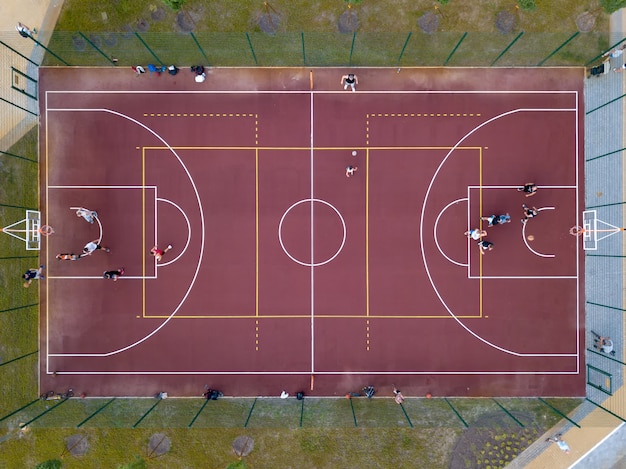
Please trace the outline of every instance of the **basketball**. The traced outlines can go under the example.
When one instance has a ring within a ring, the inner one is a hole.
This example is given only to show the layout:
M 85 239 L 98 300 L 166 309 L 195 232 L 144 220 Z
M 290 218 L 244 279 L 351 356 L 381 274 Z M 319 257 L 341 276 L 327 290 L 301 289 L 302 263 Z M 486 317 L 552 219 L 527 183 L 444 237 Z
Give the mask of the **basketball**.
M 527 238 L 529 241 L 533 241 L 534 240 L 534 236 L 532 235 L 528 235 Z
M 429 391 L 427 394 L 426 392 L 426 398 L 430 399 L 431 397 L 432 399 L 432 395 Z
M 357 156 L 357 151 L 352 151 L 352 156 Z

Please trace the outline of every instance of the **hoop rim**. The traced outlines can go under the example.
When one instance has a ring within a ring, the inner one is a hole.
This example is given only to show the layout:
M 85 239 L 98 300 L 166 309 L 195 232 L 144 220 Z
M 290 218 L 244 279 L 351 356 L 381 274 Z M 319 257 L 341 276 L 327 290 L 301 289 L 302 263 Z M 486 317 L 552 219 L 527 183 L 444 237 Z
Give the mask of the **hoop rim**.
M 587 230 L 580 226 L 574 226 L 569 230 L 569 234 L 575 236 L 579 236 L 585 233 Z
M 49 225 L 42 225 L 38 230 L 39 233 L 44 236 L 48 236 L 54 233 L 55 232 L 53 228 Z

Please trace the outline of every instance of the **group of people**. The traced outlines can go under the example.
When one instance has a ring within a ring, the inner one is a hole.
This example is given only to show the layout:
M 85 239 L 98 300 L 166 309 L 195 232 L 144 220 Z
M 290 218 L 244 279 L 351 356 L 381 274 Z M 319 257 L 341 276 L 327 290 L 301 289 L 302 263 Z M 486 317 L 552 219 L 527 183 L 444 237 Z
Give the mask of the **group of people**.
M 110 248 L 106 247 L 101 244 L 101 239 L 94 239 L 86 244 L 83 248 L 81 254 L 69 253 L 60 253 L 56 255 L 56 259 L 61 260 L 76 261 L 91 255 L 96 251 L 101 250 L 107 253 L 111 252 Z M 97 212 L 83 208 L 79 208 L 76 212 L 77 217 L 83 218 L 88 223 L 93 224 L 98 216 Z M 24 286 L 29 286 L 33 279 L 44 278 L 40 271 L 45 267 L 40 265 L 40 269 L 30 269 L 23 275 L 27 282 Z M 115 270 L 111 270 L 103 272 L 103 278 L 115 281 L 125 274 L 125 269 L 122 267 Z M 164 249 L 160 249 L 156 245 L 150 251 L 150 253 L 159 263 L 162 259 L 163 255 L 173 248 L 171 244 Z
M 146 68 L 147 68 L 150 73 L 150 75 L 154 74 L 159 77 L 161 74 L 166 72 L 170 75 L 174 76 L 177 75 L 180 69 L 174 65 L 167 66 L 157 66 L 153 64 L 148 64 L 145 68 L 141 65 L 131 66 L 132 69 L 138 76 L 146 73 Z M 205 67 L 201 65 L 195 65 L 190 67 L 190 71 L 194 74 L 194 80 L 197 82 L 201 82 L 205 81 L 206 77 Z
M 487 231 L 477 228 L 473 228 L 465 232 L 464 235 L 473 240 L 476 241 L 481 253 L 482 254 L 493 249 L 495 244 L 482 238 L 487 237 Z M 479 220 L 487 222 L 487 227 L 491 227 L 503 224 L 510 223 L 511 217 L 509 213 L 498 215 L 494 214 L 487 216 L 481 216 Z M 517 188 L 517 192 L 523 192 L 527 198 L 537 194 L 538 187 L 536 184 L 531 182 Z M 520 221 L 525 224 L 528 219 L 535 217 L 538 213 L 538 209 L 535 207 L 529 207 L 525 204 L 522 205 L 524 216 Z

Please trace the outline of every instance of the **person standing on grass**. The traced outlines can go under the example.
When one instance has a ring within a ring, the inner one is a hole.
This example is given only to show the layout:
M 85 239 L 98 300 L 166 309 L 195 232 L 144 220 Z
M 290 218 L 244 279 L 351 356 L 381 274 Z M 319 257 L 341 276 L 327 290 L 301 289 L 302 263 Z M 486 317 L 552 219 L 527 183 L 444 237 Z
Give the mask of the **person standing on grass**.
M 117 269 L 119 270 L 105 271 L 103 274 L 103 278 L 106 279 L 110 279 L 114 281 L 117 281 L 119 277 L 123 276 L 125 272 L 124 268 Z
M 354 175 L 354 174 L 358 169 L 358 167 L 350 165 L 346 167 L 346 177 L 348 177 L 348 178 Z
M 171 248 L 172 250 L 172 245 L 170 244 L 163 250 L 158 249 L 157 245 L 153 247 L 150 252 L 151 255 L 154 256 L 157 261 L 161 261 L 164 254 L 170 250 Z
M 41 273 L 45 267 L 44 265 L 40 265 L 39 269 L 28 269 L 22 276 L 25 281 L 24 285 L 23 283 L 24 288 L 28 288 L 34 279 L 43 279 L 46 277 Z
M 536 194 L 538 189 L 537 185 L 533 183 L 527 183 L 521 187 L 518 187 L 517 190 L 519 192 L 524 192 L 526 197 L 530 197 Z
M 341 83 L 344 87 L 344 90 L 347 90 L 350 86 L 353 92 L 357 91 L 356 90 L 356 86 L 358 83 L 358 77 L 354 74 L 349 73 L 351 74 L 343 75 L 341 79 Z
M 110 252 L 110 248 L 104 247 L 100 244 L 100 240 L 96 239 L 86 244 L 84 248 L 83 249 L 83 254 L 81 254 L 81 257 L 89 256 L 90 255 L 96 250 L 103 250 L 108 253 Z

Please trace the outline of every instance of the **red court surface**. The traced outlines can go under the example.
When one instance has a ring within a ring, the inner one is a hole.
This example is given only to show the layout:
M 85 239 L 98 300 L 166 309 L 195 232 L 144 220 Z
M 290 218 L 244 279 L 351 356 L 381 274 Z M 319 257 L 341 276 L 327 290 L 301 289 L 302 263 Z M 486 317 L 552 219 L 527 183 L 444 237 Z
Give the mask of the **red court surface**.
M 567 230 L 579 223 L 583 202 L 583 69 L 402 69 L 359 69 L 359 88 L 355 94 L 337 86 L 344 69 L 213 69 L 201 85 L 185 70 L 175 77 L 135 77 L 130 70 L 40 69 L 42 223 L 52 225 L 56 232 L 43 240 L 41 253 L 48 275 L 41 288 L 41 390 L 69 387 L 92 396 L 151 395 L 164 389 L 174 396 L 201 395 L 206 384 L 229 395 L 278 395 L 282 389 L 316 395 L 341 395 L 369 384 L 390 395 L 392 382 L 406 395 L 465 396 L 583 396 L 585 391 L 582 339 L 584 332 L 582 246 Z M 479 225 L 480 216 L 509 212 L 513 222 L 485 229 L 495 248 L 484 255 L 462 233 Z M 112 252 L 98 251 L 76 262 L 55 260 L 57 252 L 79 252 L 88 241 L 99 238 Z M 90 224 L 77 217 L 71 207 L 86 207 L 99 213 L 98 223 Z M 516 188 L 529 180 L 539 184 L 539 193 L 528 199 Z M 174 245 L 158 264 L 148 251 L 153 245 Z M 538 216 L 522 225 L 522 202 L 539 209 Z M 102 278 L 103 272 L 123 267 L 127 273 L 116 282 Z M 350 179 L 344 173 L 348 164 L 359 168 Z

